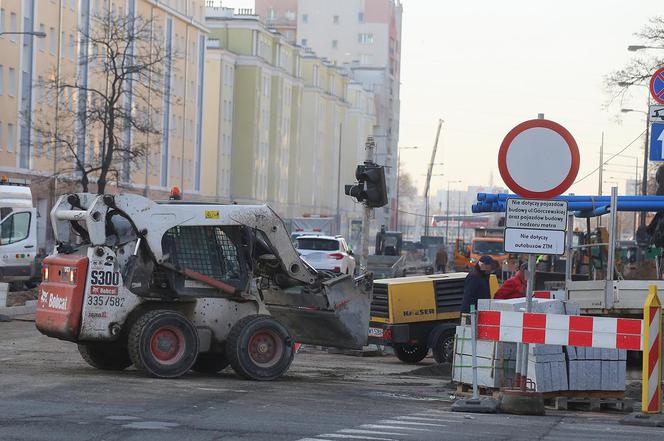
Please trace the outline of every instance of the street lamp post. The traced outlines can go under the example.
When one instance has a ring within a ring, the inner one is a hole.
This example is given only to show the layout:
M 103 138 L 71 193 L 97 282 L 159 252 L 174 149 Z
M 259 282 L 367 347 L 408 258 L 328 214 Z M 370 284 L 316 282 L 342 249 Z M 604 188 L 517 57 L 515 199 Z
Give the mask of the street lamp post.
M 447 181 L 446 205 L 446 221 L 445 236 L 445 240 L 446 248 L 449 244 L 449 240 L 448 236 L 449 230 L 449 200 L 450 184 L 455 183 L 459 183 L 462 181 L 460 180 L 455 180 L 451 181 Z
M 397 150 L 397 171 L 396 200 L 395 223 L 395 227 L 396 231 L 400 231 L 399 226 L 399 199 L 400 177 L 400 152 L 402 149 L 406 150 L 413 149 L 417 149 L 419 146 L 413 146 L 409 147 L 399 147 Z

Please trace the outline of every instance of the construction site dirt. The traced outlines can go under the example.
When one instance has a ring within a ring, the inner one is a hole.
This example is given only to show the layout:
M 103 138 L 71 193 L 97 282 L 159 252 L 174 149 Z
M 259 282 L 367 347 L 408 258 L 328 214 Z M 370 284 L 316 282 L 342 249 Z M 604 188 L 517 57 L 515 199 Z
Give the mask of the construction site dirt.
M 119 372 L 97 370 L 90 367 L 79 356 L 75 345 L 46 337 L 37 332 L 29 316 L 0 324 L 0 440 L 337 440 L 341 439 L 422 440 L 587 440 L 664 439 L 661 429 L 618 425 L 624 414 L 612 411 L 600 412 L 547 410 L 546 417 L 530 417 L 500 414 L 490 415 L 454 413 L 449 411 L 457 390 L 451 382 L 450 365 L 437 366 L 431 357 L 416 365 L 406 365 L 392 355 L 363 357 L 329 353 L 321 348 L 305 347 L 295 357 L 292 368 L 279 380 L 269 382 L 243 381 L 229 368 L 216 375 L 188 374 L 176 380 L 150 378 L 132 368 Z

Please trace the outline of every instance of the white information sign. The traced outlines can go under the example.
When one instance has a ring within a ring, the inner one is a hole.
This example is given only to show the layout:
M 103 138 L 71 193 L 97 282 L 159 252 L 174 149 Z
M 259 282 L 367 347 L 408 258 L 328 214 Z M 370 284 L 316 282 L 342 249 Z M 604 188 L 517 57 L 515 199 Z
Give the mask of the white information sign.
M 506 210 L 506 228 L 515 228 L 545 230 L 560 230 L 565 231 L 567 226 L 567 201 L 547 200 L 519 199 L 508 199 Z
M 664 122 L 664 105 L 658 104 L 653 104 L 655 105 L 650 105 L 649 109 L 649 113 L 650 121 L 653 122 Z
M 547 230 L 527 229 L 507 228 L 505 232 L 504 248 L 506 252 L 511 253 L 537 254 L 558 255 L 564 254 L 565 248 L 565 232 L 558 230 Z

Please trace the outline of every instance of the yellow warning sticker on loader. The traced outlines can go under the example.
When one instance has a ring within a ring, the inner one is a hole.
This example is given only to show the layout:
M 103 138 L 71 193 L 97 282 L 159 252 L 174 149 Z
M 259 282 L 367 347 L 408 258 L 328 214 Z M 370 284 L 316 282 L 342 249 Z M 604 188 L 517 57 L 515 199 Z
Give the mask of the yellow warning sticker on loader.
M 205 219 L 220 219 L 220 212 L 216 210 L 206 210 L 205 213 Z

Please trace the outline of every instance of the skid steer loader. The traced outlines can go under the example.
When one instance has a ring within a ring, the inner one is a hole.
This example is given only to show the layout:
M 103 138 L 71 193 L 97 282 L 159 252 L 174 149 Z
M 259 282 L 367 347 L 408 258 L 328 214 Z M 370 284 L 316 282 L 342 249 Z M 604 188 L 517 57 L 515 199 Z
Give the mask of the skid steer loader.
M 95 368 L 120 370 L 133 365 L 155 377 L 170 378 L 181 376 L 190 370 L 213 373 L 229 365 L 242 377 L 255 380 L 272 380 L 284 374 L 292 363 L 294 342 L 345 348 L 360 348 L 365 344 L 369 323 L 371 280 L 344 275 L 333 277 L 317 272 L 299 257 L 280 218 L 267 206 L 217 205 L 169 201 L 158 203 L 133 194 L 101 195 L 79 193 L 61 196 L 50 214 L 56 241 L 54 253 L 45 259 L 36 315 L 36 326 L 45 335 L 77 343 L 83 359 Z

